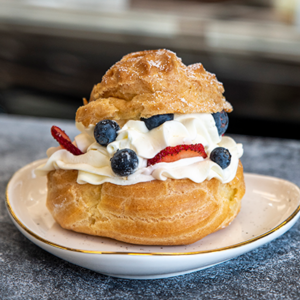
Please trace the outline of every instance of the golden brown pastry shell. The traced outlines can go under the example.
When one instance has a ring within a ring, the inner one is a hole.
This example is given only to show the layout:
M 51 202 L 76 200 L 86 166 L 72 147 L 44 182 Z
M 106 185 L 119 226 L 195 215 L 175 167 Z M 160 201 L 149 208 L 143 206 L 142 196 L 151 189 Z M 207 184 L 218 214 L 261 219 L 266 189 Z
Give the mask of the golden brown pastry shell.
M 85 184 L 81 185 L 76 182 L 77 176 L 77 171 L 58 170 L 48 173 L 48 189 L 47 206 L 55 219 L 63 228 L 83 233 L 107 237 L 134 244 L 155 245 L 181 245 L 193 243 L 213 232 L 226 227 L 236 216 L 240 210 L 242 198 L 245 192 L 245 188 L 242 163 L 240 163 L 235 177 L 231 182 L 223 184 L 217 179 L 207 180 L 201 183 L 195 183 L 187 179 L 159 181 L 158 180 L 126 186 L 115 185 L 110 183 L 99 185 Z
M 225 99 L 223 95 L 224 89 L 222 84 L 218 82 L 215 75 L 206 71 L 203 66 L 199 63 L 187 66 L 183 64 L 176 54 L 168 50 L 162 49 L 137 52 L 126 55 L 118 62 L 109 69 L 103 77 L 101 82 L 94 86 L 90 97 L 89 104 L 85 99 L 85 105 L 79 108 L 76 115 L 76 121 L 84 124 L 87 128 L 90 124 L 95 125 L 100 121 L 106 119 L 111 119 L 116 120 L 119 124 L 123 124 L 128 120 L 139 120 L 141 117 L 148 118 L 154 115 L 161 114 L 175 113 L 179 114 L 200 113 L 215 113 L 224 110 L 227 112 L 232 112 L 232 106 Z

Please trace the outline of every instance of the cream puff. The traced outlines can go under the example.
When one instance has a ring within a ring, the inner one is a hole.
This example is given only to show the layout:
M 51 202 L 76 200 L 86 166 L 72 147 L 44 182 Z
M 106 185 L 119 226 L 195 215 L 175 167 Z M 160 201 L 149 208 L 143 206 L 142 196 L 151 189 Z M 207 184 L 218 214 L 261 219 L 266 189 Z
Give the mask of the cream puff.
M 157 245 L 181 245 L 193 243 L 213 232 L 228 226 L 238 214 L 245 189 L 242 164 L 239 159 L 243 152 L 242 145 L 238 144 L 231 138 L 224 135 L 228 125 L 228 114 L 233 109 L 223 96 L 224 90 L 222 84 L 200 64 L 185 66 L 173 52 L 166 50 L 152 50 L 128 54 L 108 70 L 100 83 L 94 86 L 89 101 L 84 100 L 84 105 L 78 109 L 76 116 L 76 126 L 81 132 L 72 143 L 58 128 L 54 128 L 52 133 L 62 146 L 48 149 L 48 161 L 35 171 L 40 175 L 47 175 L 48 183 L 47 206 L 56 221 L 64 228 L 78 232 L 110 238 L 134 244 Z

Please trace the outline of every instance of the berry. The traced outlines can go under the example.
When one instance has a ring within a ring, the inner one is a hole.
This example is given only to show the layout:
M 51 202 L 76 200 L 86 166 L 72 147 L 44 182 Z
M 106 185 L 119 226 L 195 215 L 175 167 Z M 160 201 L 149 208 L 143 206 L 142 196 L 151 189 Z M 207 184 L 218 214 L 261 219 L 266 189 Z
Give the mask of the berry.
M 118 150 L 111 159 L 111 166 L 113 171 L 116 175 L 123 176 L 127 176 L 134 173 L 138 166 L 139 162 L 137 155 L 133 150 L 125 148 L 126 149 Z
M 153 165 L 157 163 L 164 162 L 172 162 L 185 158 L 195 157 L 199 156 L 205 158 L 207 157 L 207 155 L 202 144 L 195 144 L 193 145 L 178 145 L 174 147 L 167 147 L 161 151 L 154 157 L 153 158 L 148 160 L 147 162 L 147 166 Z
M 52 126 L 51 131 L 52 136 L 57 140 L 62 147 L 70 152 L 74 155 L 79 155 L 83 154 L 80 149 L 79 149 L 74 145 L 72 143 L 70 139 L 66 133 L 58 127 L 56 126 Z
M 173 120 L 174 118 L 174 114 L 164 114 L 162 115 L 156 115 L 146 119 L 147 118 L 141 118 L 141 120 L 145 122 L 145 124 L 149 131 L 163 124 L 164 122 Z
M 96 124 L 94 131 L 94 136 L 97 142 L 101 145 L 106 147 L 107 145 L 115 140 L 117 136 L 117 131 L 121 129 L 120 128 L 118 124 L 115 121 L 111 120 L 102 120 Z
M 219 135 L 223 135 L 226 131 L 228 127 L 229 121 L 228 115 L 223 109 L 221 112 L 213 113 L 212 115 L 214 118 Z
M 223 169 L 227 168 L 230 164 L 231 160 L 231 155 L 228 149 L 221 147 L 217 147 L 211 152 L 210 157 L 211 160 L 216 163 Z

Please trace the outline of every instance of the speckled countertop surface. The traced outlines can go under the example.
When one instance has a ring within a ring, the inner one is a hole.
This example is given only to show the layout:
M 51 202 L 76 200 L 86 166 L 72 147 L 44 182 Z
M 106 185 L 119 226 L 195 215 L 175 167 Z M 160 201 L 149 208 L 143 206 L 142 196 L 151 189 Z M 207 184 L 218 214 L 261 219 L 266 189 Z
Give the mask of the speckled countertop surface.
M 274 241 L 248 253 L 224 263 L 198 272 L 166 279 L 150 280 L 132 280 L 112 278 L 77 266 L 62 260 L 41 249 L 24 237 L 13 224 L 8 215 L 5 205 L 5 190 L 10 177 L 21 167 L 35 160 L 45 157 L 45 152 L 48 147 L 53 146 L 53 140 L 49 133 L 50 127 L 54 124 L 61 126 L 73 137 L 77 133 L 74 124 L 68 121 L 37 119 L 0 115 L 0 295 L 0 299 L 284 299 L 300 299 L 299 287 L 300 267 L 300 221 L 288 232 Z M 242 160 L 246 172 L 258 173 L 283 178 L 300 185 L 300 170 L 299 166 L 300 150 L 300 141 L 271 139 L 240 136 L 235 136 L 236 141 L 244 143 L 245 152 Z

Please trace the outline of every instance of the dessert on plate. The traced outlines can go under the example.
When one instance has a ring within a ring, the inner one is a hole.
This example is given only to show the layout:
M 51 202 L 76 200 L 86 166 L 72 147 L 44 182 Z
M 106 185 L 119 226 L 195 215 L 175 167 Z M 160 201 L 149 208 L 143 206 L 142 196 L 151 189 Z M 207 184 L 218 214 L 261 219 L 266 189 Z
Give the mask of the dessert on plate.
M 100 83 L 94 86 L 89 101 L 84 99 L 84 105 L 79 108 L 76 114 L 76 126 L 81 133 L 72 142 L 64 131 L 54 125 L 51 130 L 53 136 L 61 145 L 47 150 L 48 161 L 36 170 L 37 175 L 47 175 L 48 184 L 47 206 L 55 219 L 63 228 L 83 233 L 111 238 L 129 243 L 151 245 L 181 245 L 193 243 L 213 232 L 228 226 L 239 212 L 245 189 L 242 164 L 239 159 L 243 152 L 242 145 L 237 143 L 231 138 L 224 135 L 228 125 L 228 113 L 232 111 L 232 106 L 223 97 L 224 88 L 213 74 L 206 71 L 200 63 L 187 66 L 173 52 L 166 50 L 152 50 L 128 54 L 108 70 Z

